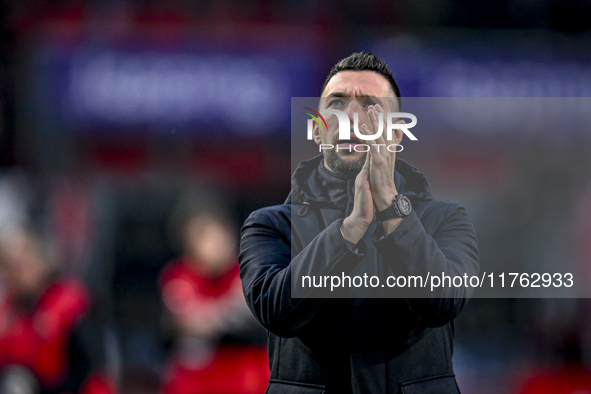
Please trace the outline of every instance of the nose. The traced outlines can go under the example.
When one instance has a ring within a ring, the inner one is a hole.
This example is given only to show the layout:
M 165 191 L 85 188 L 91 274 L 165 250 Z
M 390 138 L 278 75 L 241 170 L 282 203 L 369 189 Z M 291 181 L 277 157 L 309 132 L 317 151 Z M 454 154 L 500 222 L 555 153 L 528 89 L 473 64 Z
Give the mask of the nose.
M 357 99 L 351 99 L 348 104 L 346 109 L 345 112 L 351 121 L 351 123 L 354 119 L 354 113 L 356 113 L 361 114 L 362 110 L 362 108 L 359 103 Z

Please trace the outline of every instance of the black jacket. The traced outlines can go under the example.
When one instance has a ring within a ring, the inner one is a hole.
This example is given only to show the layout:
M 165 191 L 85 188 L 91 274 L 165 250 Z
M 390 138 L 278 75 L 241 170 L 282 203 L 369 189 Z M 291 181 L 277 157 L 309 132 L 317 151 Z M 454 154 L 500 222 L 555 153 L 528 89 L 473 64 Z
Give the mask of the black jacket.
M 292 178 L 292 190 L 285 204 L 254 211 L 243 225 L 239 258 L 243 288 L 248 305 L 258 320 L 269 332 L 269 353 L 271 376 L 267 393 L 339 393 L 459 393 L 452 366 L 453 336 L 453 319 L 458 316 L 471 292 L 470 287 L 440 287 L 432 293 L 430 288 L 418 289 L 415 298 L 318 298 L 312 288 L 304 298 L 292 298 L 292 288 L 303 275 L 336 275 L 358 273 L 370 268 L 384 280 L 387 276 L 439 274 L 469 276 L 478 274 L 478 255 L 475 231 L 466 210 L 456 202 L 433 200 L 426 177 L 401 159 L 396 162 L 395 182 L 398 192 L 410 198 L 414 210 L 392 233 L 383 238 L 380 225 L 374 224 L 355 248 L 343 238 L 339 228 L 343 219 L 350 214 L 353 204 L 354 180 L 341 178 L 324 169 L 321 155 L 299 164 Z

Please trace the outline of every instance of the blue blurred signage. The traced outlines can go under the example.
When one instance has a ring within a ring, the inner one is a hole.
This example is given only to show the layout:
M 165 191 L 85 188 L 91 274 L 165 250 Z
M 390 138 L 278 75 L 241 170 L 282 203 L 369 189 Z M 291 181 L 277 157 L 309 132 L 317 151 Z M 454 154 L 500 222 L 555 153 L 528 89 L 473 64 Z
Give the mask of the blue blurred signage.
M 41 110 L 48 108 L 59 117 L 58 121 L 74 130 L 107 126 L 116 127 L 170 128 L 205 131 L 214 129 L 220 133 L 257 136 L 283 132 L 288 133 L 290 117 L 290 97 L 307 92 L 301 87 L 316 88 L 315 64 L 311 55 L 301 50 L 288 52 L 244 52 L 134 51 L 110 49 L 83 48 L 64 53 L 42 52 L 37 69 L 44 104 L 39 102 Z
M 400 85 L 402 95 L 416 97 L 591 97 L 591 64 L 588 58 L 588 41 L 566 41 L 564 37 L 551 35 L 541 36 L 504 32 L 473 33 L 441 30 L 434 34 L 403 34 L 372 41 L 367 47 L 386 60 Z

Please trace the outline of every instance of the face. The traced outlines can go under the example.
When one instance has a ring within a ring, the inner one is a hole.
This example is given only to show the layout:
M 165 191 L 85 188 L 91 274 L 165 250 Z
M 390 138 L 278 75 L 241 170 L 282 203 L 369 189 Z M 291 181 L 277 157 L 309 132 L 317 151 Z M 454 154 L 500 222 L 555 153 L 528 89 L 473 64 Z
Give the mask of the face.
M 235 261 L 236 238 L 228 224 L 211 216 L 206 215 L 193 218 L 188 222 L 185 235 L 185 245 L 187 254 L 190 256 L 192 261 L 199 265 L 200 270 L 213 277 L 218 276 L 226 271 Z
M 43 282 L 48 271 L 47 265 L 44 261 L 36 244 L 25 233 L 17 232 L 4 237 L 0 243 L 0 272 L 5 282 L 5 284 L 14 293 L 20 295 L 34 293 Z
M 349 118 L 351 127 L 350 134 L 350 140 L 339 140 L 339 126 L 337 117 L 331 114 L 323 116 L 327 123 L 327 130 L 321 128 L 315 123 L 313 136 L 316 144 L 331 144 L 335 147 L 331 149 L 323 149 L 325 166 L 333 172 L 343 175 L 356 175 L 361 169 L 365 160 L 366 153 L 354 151 L 354 147 L 365 142 L 358 139 L 353 132 L 354 113 L 358 113 L 359 121 L 359 131 L 363 133 L 362 124 L 367 124 L 371 131 L 371 124 L 367 116 L 368 107 L 379 103 L 386 112 L 395 112 L 396 106 L 393 92 L 387 79 L 380 74 L 372 71 L 341 71 L 332 77 L 325 89 L 320 100 L 320 109 L 335 109 L 345 112 Z M 391 97 L 392 101 L 384 99 Z

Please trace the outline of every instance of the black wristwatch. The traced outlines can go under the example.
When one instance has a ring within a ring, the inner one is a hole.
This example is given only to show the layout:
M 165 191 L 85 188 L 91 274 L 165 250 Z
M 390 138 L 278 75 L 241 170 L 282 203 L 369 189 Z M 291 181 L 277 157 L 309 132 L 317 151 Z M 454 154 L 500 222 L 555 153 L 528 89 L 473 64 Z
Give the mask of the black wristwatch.
M 389 219 L 399 217 L 404 218 L 408 216 L 412 211 L 412 206 L 410 200 L 405 196 L 401 194 L 397 194 L 394 198 L 391 205 L 387 208 L 382 211 L 377 212 L 376 217 L 379 221 L 383 222 Z

